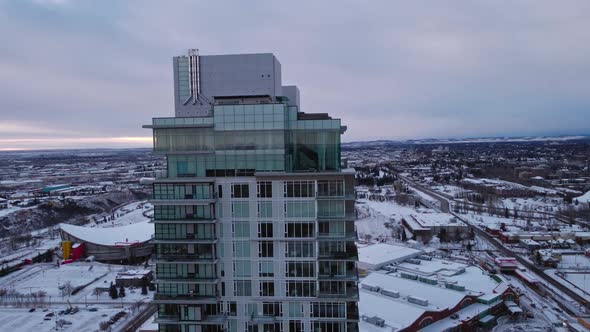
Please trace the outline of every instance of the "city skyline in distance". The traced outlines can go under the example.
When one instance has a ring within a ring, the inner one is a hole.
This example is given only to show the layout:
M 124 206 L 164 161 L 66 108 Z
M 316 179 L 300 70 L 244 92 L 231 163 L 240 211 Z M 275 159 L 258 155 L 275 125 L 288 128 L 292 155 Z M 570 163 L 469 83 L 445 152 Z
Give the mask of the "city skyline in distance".
M 590 134 L 590 125 L 586 120 L 590 98 L 584 91 L 588 84 L 590 46 L 579 42 L 589 37 L 590 24 L 582 14 L 589 4 L 574 1 L 567 6 L 545 2 L 504 5 L 480 4 L 449 8 L 444 3 L 427 5 L 378 3 L 368 7 L 345 2 L 335 12 L 326 5 L 294 4 L 286 9 L 273 4 L 244 6 L 237 4 L 184 5 L 187 15 L 165 5 L 79 3 L 67 1 L 33 1 L 0 3 L 0 28 L 13 32 L 5 41 L 0 56 L 0 67 L 5 74 L 0 79 L 0 150 L 101 147 L 148 147 L 152 140 L 141 128 L 141 120 L 148 116 L 171 116 L 173 112 L 171 56 L 185 52 L 186 48 L 198 47 L 202 54 L 272 52 L 281 60 L 284 69 L 283 80 L 288 84 L 297 82 L 301 90 L 303 112 L 327 111 L 345 120 L 349 130 L 343 137 L 344 142 L 399 139 L 581 135 Z M 224 13 L 194 21 L 187 12 L 204 11 Z M 334 16 L 329 18 L 322 14 L 330 9 Z

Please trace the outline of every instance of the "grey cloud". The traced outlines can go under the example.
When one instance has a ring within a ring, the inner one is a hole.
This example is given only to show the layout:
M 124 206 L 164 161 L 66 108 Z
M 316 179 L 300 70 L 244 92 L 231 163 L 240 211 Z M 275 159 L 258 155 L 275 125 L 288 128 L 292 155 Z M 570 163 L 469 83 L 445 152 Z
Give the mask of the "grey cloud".
M 243 2 L 67 2 L 61 4 L 0 2 L 0 30 L 9 31 L 0 49 L 0 120 L 21 121 L 35 127 L 51 127 L 73 137 L 79 132 L 87 136 L 143 136 L 150 134 L 139 127 L 153 116 L 173 115 L 171 57 L 190 47 L 198 47 L 204 54 L 255 52 L 274 52 L 283 65 L 283 80 L 300 85 L 304 112 L 329 112 L 343 119 L 349 128 L 344 140 L 491 135 L 519 135 L 590 133 L 590 121 L 580 121 L 590 115 L 590 61 L 590 38 L 589 1 L 552 2 L 548 1 L 411 2 L 387 1 L 366 3 L 355 1 L 322 2 L 300 1 L 286 3 L 273 1 Z M 0 133 L 0 138 L 16 137 L 14 133 Z

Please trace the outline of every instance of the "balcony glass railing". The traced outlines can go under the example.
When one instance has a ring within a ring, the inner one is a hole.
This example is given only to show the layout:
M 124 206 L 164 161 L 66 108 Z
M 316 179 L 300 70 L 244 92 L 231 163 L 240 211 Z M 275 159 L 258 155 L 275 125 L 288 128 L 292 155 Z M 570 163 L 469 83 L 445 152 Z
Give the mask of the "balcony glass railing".
M 190 262 L 201 262 L 201 261 L 205 263 L 209 262 L 213 263 L 217 258 L 214 257 L 213 254 L 190 255 L 188 254 L 156 254 L 155 259 L 161 262 L 189 261 Z
M 163 118 L 152 118 L 152 126 L 180 126 L 178 127 L 187 126 L 208 126 L 213 125 L 213 117 L 165 117 Z
M 354 299 L 358 298 L 358 288 L 354 287 L 356 288 L 349 288 L 344 291 L 340 292 L 322 291 L 321 288 L 318 294 L 318 297 L 329 298 L 343 298 Z
M 189 234 L 181 235 L 173 237 L 158 235 L 156 232 L 154 239 L 160 242 L 171 242 L 169 243 L 178 242 L 207 242 L 216 241 L 218 238 L 214 235 L 200 236 L 193 234 Z
M 355 247 L 355 250 L 340 251 L 320 252 L 319 254 L 319 258 L 330 259 L 354 259 L 358 258 L 358 252 Z
M 344 239 L 355 239 L 357 235 L 355 231 L 350 231 L 348 232 L 319 232 L 318 234 L 318 238 L 325 238 Z
M 159 301 L 169 301 L 184 300 L 190 301 L 192 300 L 215 301 L 219 300 L 217 295 L 195 294 L 196 293 L 190 294 L 170 294 L 156 293 L 154 296 L 154 300 Z

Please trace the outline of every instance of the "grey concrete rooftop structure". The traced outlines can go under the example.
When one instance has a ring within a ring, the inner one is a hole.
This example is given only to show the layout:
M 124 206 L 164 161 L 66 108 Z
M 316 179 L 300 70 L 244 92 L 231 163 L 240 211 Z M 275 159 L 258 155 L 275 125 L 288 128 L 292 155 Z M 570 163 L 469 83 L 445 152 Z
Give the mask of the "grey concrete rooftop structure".
M 277 97 L 285 96 L 281 82 L 281 64 L 272 53 L 246 54 L 216 55 L 199 55 L 196 50 L 189 50 L 188 55 L 173 57 L 174 75 L 175 117 L 205 116 L 209 114 L 213 104 L 222 102 L 233 103 L 239 102 L 241 98 L 247 98 L 251 103 L 253 98 L 257 98 L 260 103 L 276 102 Z M 299 98 L 299 92 L 296 86 L 290 86 L 285 88 L 291 104 L 298 104 Z

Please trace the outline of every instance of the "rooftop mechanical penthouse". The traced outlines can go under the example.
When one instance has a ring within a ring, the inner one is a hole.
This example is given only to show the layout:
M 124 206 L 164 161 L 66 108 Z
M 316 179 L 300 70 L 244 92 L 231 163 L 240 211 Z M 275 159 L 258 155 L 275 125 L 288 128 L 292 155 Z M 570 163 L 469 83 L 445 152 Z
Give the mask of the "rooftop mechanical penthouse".
M 327 114 L 301 113 L 297 86 L 281 86 L 281 65 L 273 54 L 251 54 L 199 56 L 196 50 L 190 50 L 188 55 L 175 57 L 173 62 L 175 91 L 175 118 L 153 118 L 152 123 L 143 127 L 153 129 L 154 151 L 166 155 L 168 171 L 156 178 L 153 190 L 156 257 L 157 306 L 160 331 L 315 331 L 330 332 L 358 331 L 358 289 L 356 235 L 354 227 L 354 171 L 340 168 L 340 136 L 347 128 Z

